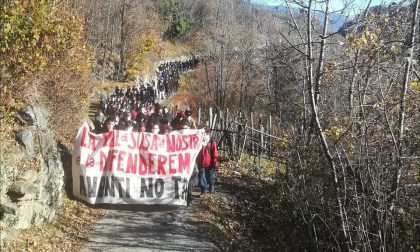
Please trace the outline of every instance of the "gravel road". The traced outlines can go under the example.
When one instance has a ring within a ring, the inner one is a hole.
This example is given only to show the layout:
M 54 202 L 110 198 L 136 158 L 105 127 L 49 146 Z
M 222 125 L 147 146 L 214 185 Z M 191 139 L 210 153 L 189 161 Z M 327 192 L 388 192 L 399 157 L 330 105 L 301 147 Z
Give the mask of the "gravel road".
M 205 234 L 203 222 L 197 219 L 193 216 L 193 212 L 199 210 L 199 206 L 195 204 L 191 207 L 177 206 L 158 206 L 136 205 L 115 205 L 103 204 L 98 207 L 103 208 L 105 216 L 97 222 L 91 237 L 82 250 L 83 252 L 94 251 L 220 251 L 217 247 Z M 197 197 L 198 192 L 195 192 L 193 196 Z

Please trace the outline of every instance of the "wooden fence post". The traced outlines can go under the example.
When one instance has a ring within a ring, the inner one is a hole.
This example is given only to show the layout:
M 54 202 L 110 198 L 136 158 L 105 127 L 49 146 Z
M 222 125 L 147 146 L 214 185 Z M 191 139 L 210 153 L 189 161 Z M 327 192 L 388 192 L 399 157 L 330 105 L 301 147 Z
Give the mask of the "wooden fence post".
M 198 115 L 198 125 L 202 124 L 201 123 L 201 105 L 199 106 Z
M 241 148 L 240 146 L 241 142 L 241 132 L 243 129 L 243 124 L 242 111 L 239 112 L 240 124 L 238 128 L 237 135 L 237 148 L 240 152 Z M 238 155 L 238 152 L 237 153 Z
M 262 168 L 262 164 L 263 142 L 263 130 L 264 130 L 262 118 L 264 116 L 261 114 L 259 114 L 259 124 L 260 132 L 259 141 L 258 158 L 258 164 L 259 168 Z
M 213 119 L 213 121 L 210 128 L 213 130 L 214 129 L 215 129 L 217 118 L 218 120 L 218 116 L 215 112 Z
M 209 114 L 208 125 L 207 125 L 210 129 L 212 125 L 212 119 L 213 115 L 212 108 L 211 106 L 209 109 Z
M 229 130 L 230 126 L 229 128 L 231 122 L 229 122 L 229 110 L 230 109 L 226 108 L 225 123 L 224 130 Z M 233 153 L 232 146 L 229 146 L 229 155 L 231 159 L 233 157 Z M 226 140 L 230 140 L 231 142 L 231 133 L 227 132 L 223 133 L 226 134 L 228 136 Z M 228 141 L 224 141 L 228 144 L 230 143 Z M 224 146 L 225 148 L 225 145 Z
M 261 130 L 260 137 L 260 143 L 259 160 L 259 167 L 261 170 L 262 166 L 262 159 L 263 155 L 264 139 L 264 127 L 261 123 L 260 128 L 260 132 Z
M 268 156 L 271 160 L 272 154 L 272 150 L 273 150 L 272 146 L 273 142 L 271 137 L 269 137 L 267 143 L 269 152 L 268 150 Z M 272 135 L 272 117 L 270 114 L 269 119 L 269 125 L 268 134 L 271 135 Z
M 219 120 L 217 124 L 217 128 L 219 131 L 222 127 L 224 118 L 223 117 L 223 112 L 221 111 L 219 111 Z
M 253 131 L 254 127 L 254 119 L 253 112 L 250 113 L 251 119 L 250 117 L 251 125 L 251 133 L 250 137 L 251 141 L 251 151 L 252 155 L 255 155 L 255 150 L 254 139 L 254 135 Z
M 229 109 L 228 108 L 226 109 L 225 124 L 224 129 L 228 129 L 229 123 L 228 125 L 229 121 Z

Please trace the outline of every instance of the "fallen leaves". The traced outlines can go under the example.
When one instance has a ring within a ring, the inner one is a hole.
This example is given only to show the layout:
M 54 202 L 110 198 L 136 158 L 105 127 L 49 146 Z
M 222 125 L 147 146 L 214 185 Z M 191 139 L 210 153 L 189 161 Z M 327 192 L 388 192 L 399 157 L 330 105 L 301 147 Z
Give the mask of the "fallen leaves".
M 24 251 L 77 251 L 90 235 L 96 220 L 102 216 L 102 212 L 98 209 L 92 209 L 79 202 L 65 198 L 63 203 L 61 215 L 58 219 L 50 223 L 46 223 L 39 227 L 36 227 L 23 231 L 8 241 L 2 249 L 2 251 Z

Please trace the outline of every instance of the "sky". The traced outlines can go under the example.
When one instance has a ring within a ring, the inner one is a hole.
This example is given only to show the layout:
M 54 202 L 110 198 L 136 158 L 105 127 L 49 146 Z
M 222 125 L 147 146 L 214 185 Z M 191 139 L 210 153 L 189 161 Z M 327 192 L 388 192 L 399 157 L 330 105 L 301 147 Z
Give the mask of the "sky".
M 344 7 L 343 2 L 351 2 L 349 10 L 348 10 L 344 13 L 345 15 L 350 14 L 348 15 L 353 16 L 358 13 L 367 6 L 367 5 L 369 1 L 367 0 L 330 0 L 330 6 L 331 10 L 340 10 Z M 285 1 L 286 0 L 251 0 L 252 3 L 271 5 L 281 5 L 286 6 Z M 371 6 L 373 6 L 383 4 L 388 4 L 392 2 L 400 2 L 397 0 L 372 0 Z M 307 0 L 303 0 L 303 2 L 308 2 Z M 322 6 L 319 5 L 317 9 Z

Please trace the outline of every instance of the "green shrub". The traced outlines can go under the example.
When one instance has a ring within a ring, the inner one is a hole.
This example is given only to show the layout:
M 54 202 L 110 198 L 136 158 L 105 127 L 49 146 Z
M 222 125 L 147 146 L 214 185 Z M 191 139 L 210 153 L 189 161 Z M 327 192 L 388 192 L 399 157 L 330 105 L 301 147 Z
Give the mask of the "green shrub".
M 165 28 L 164 32 L 165 36 L 171 39 L 179 38 L 186 35 L 193 27 L 193 17 L 184 7 L 181 1 L 177 0 L 159 0 L 155 2 L 155 6 L 157 10 L 160 14 L 165 23 Z

